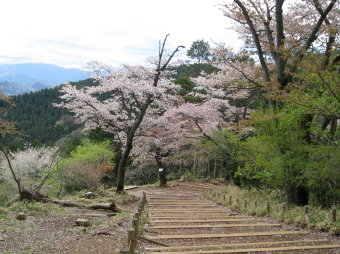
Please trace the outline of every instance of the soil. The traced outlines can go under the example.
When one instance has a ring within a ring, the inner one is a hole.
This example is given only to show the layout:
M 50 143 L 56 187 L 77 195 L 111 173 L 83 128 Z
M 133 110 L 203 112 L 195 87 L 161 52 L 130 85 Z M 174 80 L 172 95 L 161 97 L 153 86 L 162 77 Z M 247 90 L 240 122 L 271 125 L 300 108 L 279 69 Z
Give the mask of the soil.
M 127 245 L 127 230 L 131 225 L 131 216 L 137 209 L 138 201 L 132 203 L 123 205 L 117 205 L 122 209 L 132 214 L 122 213 L 126 216 L 106 216 L 104 211 L 97 211 L 73 208 L 65 208 L 66 214 L 52 214 L 45 216 L 28 216 L 26 220 L 20 221 L 15 219 L 15 214 L 13 214 L 11 219 L 6 221 L 0 219 L 0 252 L 5 254 L 14 253 L 26 254 L 27 253 L 39 253 L 59 254 L 66 253 L 73 254 L 114 253 Z M 143 192 L 146 192 L 148 199 L 151 197 L 165 198 L 170 197 L 175 200 L 185 197 L 193 197 L 198 200 L 206 200 L 200 194 L 208 183 L 196 182 L 174 182 L 163 188 L 152 186 L 144 186 L 129 190 L 127 192 L 138 197 L 142 196 Z M 165 234 L 220 233 L 231 232 L 262 231 L 260 230 L 269 231 L 306 230 L 283 224 L 281 227 L 261 228 L 242 228 L 236 229 L 224 228 L 198 229 L 147 229 L 143 236 L 148 237 L 154 235 Z M 154 240 L 168 246 L 185 245 L 189 245 L 221 243 L 221 239 L 212 239 L 208 240 L 196 239 L 174 240 Z M 325 233 L 310 231 L 307 236 L 300 236 L 306 239 L 326 239 L 328 244 L 340 244 L 340 239 Z M 141 238 L 138 241 L 139 253 L 145 253 L 147 248 L 161 246 Z M 91 221 L 91 226 L 87 228 L 75 226 L 75 221 L 79 218 L 83 218 Z M 301 251 L 295 253 L 339 253 L 340 250 L 321 250 L 307 252 Z M 252 236 L 245 241 L 266 241 L 268 237 L 259 236 L 259 237 Z M 236 242 L 241 242 L 245 239 L 236 237 L 232 239 L 222 239 L 223 243 Z M 214 182 L 208 184 L 215 189 L 222 188 L 219 184 Z M 261 222 L 274 223 L 279 223 L 269 218 L 264 218 Z M 222 209 L 227 213 L 232 214 L 228 208 L 215 205 L 216 207 Z M 296 240 L 297 236 L 286 236 L 285 240 Z M 281 237 L 274 237 L 269 240 L 278 239 Z
M 65 211 L 61 215 L 52 213 L 46 216 L 27 216 L 26 220 L 19 221 L 15 219 L 15 213 L 11 214 L 9 220 L 0 220 L 0 253 L 7 254 L 26 254 L 30 253 L 45 254 L 47 253 L 52 254 L 86 254 L 92 253 L 111 254 L 126 244 L 127 240 L 127 230 L 131 225 L 131 214 L 137 209 L 138 201 L 128 204 L 118 204 L 119 208 L 126 212 L 116 216 L 107 216 L 105 211 L 70 208 L 64 207 Z M 80 218 L 86 219 L 91 222 L 91 227 L 79 227 L 75 225 L 76 220 Z

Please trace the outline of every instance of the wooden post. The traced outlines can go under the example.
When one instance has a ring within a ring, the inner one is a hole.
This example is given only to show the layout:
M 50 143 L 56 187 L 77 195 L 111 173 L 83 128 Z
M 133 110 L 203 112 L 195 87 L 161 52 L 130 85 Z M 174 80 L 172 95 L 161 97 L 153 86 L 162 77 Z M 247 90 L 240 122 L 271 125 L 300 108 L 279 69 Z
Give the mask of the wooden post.
M 229 196 L 229 204 L 231 207 L 232 203 L 232 196 Z
M 226 195 L 223 195 L 223 200 L 225 203 L 226 199 Z
M 128 241 L 130 252 L 130 254 L 134 254 L 135 253 L 136 245 L 137 241 L 135 232 L 136 231 L 132 228 L 128 230 Z
M 135 231 L 135 234 L 138 235 L 139 225 L 139 220 L 137 218 L 133 218 L 132 223 L 132 225 Z
M 307 225 L 308 224 L 310 223 L 309 212 L 309 207 L 306 205 L 304 208 L 304 213 Z
M 140 213 L 138 212 L 137 211 L 134 215 L 134 216 L 138 221 L 140 217 Z
M 146 194 L 147 193 L 143 192 L 143 200 L 142 198 L 143 202 L 143 206 L 145 206 L 146 202 Z
M 267 209 L 267 213 L 270 214 L 270 204 L 268 200 L 266 204 Z
M 129 254 L 130 253 L 129 249 L 125 249 L 127 248 L 123 249 L 120 249 L 119 254 Z
M 287 208 L 286 203 L 283 203 L 282 206 L 282 210 L 283 216 L 284 216 Z
M 257 208 L 257 206 L 258 204 L 256 199 L 254 202 L 254 206 L 256 210 Z
M 332 211 L 331 222 L 334 222 L 332 223 L 336 222 L 336 218 L 337 220 L 336 216 L 337 218 L 336 213 L 336 208 L 333 208 Z

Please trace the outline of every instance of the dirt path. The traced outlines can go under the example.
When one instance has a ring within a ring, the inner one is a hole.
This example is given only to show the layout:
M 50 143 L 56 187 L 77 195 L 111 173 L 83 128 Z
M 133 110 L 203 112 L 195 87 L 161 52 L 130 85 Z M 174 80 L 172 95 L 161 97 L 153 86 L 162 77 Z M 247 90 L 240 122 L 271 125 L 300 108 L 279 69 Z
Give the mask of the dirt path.
M 201 183 L 181 183 L 162 189 L 147 189 L 149 222 L 143 236 L 148 240 L 139 241 L 140 251 L 152 254 L 161 253 L 173 254 L 232 253 L 257 253 L 261 252 L 278 253 L 340 253 L 340 244 L 339 239 L 328 235 L 278 223 L 268 218 L 257 218 L 231 212 L 228 208 L 220 206 L 203 198 L 201 194 L 202 190 L 222 188 L 213 184 Z
M 56 205 L 50 204 L 55 210 L 50 209 L 52 213 L 32 216 L 28 216 L 26 220 L 20 221 L 15 219 L 15 213 L 10 215 L 11 219 L 4 220 L 0 219 L 0 254 L 86 254 L 111 254 L 127 243 L 127 230 L 131 224 L 131 215 L 137 209 L 138 201 L 127 204 L 120 204 L 119 207 L 132 213 L 123 213 L 117 216 L 108 217 L 106 212 L 97 210 L 96 211 L 74 208 L 61 208 Z M 87 228 L 75 226 L 75 221 L 79 218 L 86 219 L 91 222 L 91 226 Z

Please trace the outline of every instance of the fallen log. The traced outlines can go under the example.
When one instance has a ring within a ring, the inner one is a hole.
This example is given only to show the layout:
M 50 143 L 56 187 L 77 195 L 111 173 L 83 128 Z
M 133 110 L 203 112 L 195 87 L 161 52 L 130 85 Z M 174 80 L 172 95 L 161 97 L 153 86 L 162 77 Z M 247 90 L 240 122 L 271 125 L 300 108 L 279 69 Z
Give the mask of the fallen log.
M 120 210 L 121 209 L 117 208 L 114 202 L 108 203 L 87 204 L 76 202 L 67 201 L 49 198 L 49 197 L 38 192 L 27 188 L 23 188 L 21 192 L 21 198 L 24 199 L 30 200 L 34 200 L 39 202 L 52 203 L 66 207 L 77 207 L 91 209 L 96 209 L 109 210 L 113 212 L 119 212 Z

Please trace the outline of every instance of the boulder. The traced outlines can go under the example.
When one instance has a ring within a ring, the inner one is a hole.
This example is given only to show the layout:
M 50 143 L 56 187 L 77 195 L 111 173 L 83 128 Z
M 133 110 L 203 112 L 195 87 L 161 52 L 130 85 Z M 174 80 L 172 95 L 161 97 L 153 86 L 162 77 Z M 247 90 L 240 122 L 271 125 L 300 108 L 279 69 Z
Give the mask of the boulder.
M 89 227 L 90 225 L 90 221 L 86 219 L 78 218 L 76 221 L 76 226 L 78 226 Z
M 86 196 L 84 197 L 89 199 L 94 197 L 94 193 L 92 192 L 86 192 L 84 196 Z
M 16 217 L 18 220 L 24 220 L 28 217 L 27 216 L 25 213 L 21 212 L 17 214 Z

